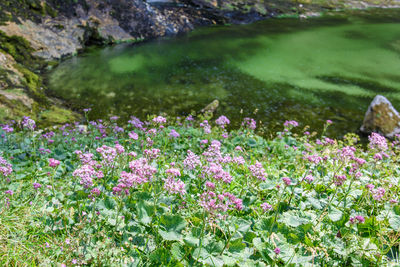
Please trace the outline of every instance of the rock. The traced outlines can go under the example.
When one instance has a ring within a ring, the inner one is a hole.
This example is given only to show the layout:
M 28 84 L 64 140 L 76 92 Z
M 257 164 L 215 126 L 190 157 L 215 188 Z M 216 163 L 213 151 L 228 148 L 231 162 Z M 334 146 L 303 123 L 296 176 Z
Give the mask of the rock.
M 365 133 L 378 132 L 384 135 L 389 138 L 393 138 L 395 134 L 400 134 L 400 114 L 397 112 L 388 99 L 381 95 L 377 95 L 373 100 L 370 105 L 365 115 L 364 119 L 363 124 L 360 129 L 360 131 Z
M 215 112 L 219 105 L 219 101 L 217 100 L 215 100 L 213 101 L 200 111 L 202 112 L 200 113 L 206 114 L 210 114 Z

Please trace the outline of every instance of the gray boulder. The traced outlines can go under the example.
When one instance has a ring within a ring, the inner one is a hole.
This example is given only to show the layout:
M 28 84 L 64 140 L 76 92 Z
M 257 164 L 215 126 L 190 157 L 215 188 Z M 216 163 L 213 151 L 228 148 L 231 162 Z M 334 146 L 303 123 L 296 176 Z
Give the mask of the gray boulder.
M 389 138 L 393 138 L 395 135 L 400 133 L 400 115 L 392 105 L 388 99 L 383 96 L 377 95 L 373 100 L 370 105 L 365 115 L 363 123 L 360 129 L 360 131 L 365 133 L 378 132 L 384 135 Z

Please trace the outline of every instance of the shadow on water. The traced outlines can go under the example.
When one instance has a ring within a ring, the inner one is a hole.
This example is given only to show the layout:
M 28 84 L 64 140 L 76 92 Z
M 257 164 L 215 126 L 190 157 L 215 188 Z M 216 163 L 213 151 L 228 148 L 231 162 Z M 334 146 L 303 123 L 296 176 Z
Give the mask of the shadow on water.
M 47 75 L 48 85 L 52 93 L 67 100 L 74 109 L 79 110 L 88 106 L 92 107 L 92 119 L 105 118 L 112 114 L 118 115 L 125 119 L 132 115 L 144 118 L 149 114 L 165 113 L 180 116 L 199 110 L 213 100 L 218 99 L 221 104 L 217 114 L 226 114 L 231 120 L 234 127 L 239 125 L 243 117 L 250 116 L 262 121 L 268 132 L 279 130 L 286 119 L 294 119 L 311 126 L 311 130 L 320 130 L 326 118 L 334 120 L 335 126 L 329 134 L 336 137 L 358 129 L 371 99 L 377 94 L 385 94 L 395 105 L 400 103 L 400 73 L 394 70 L 400 69 L 400 30 L 399 19 L 393 14 L 400 14 L 399 10 L 387 10 L 389 17 L 371 11 L 351 14 L 337 14 L 333 16 L 307 20 L 287 19 L 274 19 L 247 25 L 203 28 L 180 37 L 156 40 L 138 45 L 121 45 L 95 50 L 63 62 Z

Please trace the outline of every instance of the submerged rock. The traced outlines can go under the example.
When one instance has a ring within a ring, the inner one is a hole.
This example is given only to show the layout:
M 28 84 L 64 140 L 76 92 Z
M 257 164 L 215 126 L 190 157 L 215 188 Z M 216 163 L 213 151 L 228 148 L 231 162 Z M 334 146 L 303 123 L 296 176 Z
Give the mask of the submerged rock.
M 360 131 L 365 133 L 378 132 L 384 135 L 389 138 L 393 138 L 395 134 L 400 134 L 400 115 L 392 105 L 388 99 L 381 95 L 377 95 L 373 100 L 370 105 L 365 115 L 364 119 L 363 124 L 360 129 Z
M 200 113 L 206 114 L 210 114 L 214 113 L 217 109 L 219 105 L 219 101 L 217 100 L 215 100 L 213 101 L 200 111 L 202 112 Z

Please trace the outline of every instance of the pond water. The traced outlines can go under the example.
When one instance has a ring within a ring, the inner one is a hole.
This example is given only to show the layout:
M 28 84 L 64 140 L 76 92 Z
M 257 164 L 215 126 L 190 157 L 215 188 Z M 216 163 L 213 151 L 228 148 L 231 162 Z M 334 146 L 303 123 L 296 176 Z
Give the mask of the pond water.
M 377 93 L 389 98 L 395 106 L 400 107 L 400 10 L 370 10 L 335 14 L 313 19 L 272 19 L 248 25 L 207 27 L 196 30 L 184 36 L 159 39 L 139 44 L 125 44 L 104 48 L 91 49 L 80 56 L 66 60 L 47 74 L 47 83 L 51 93 L 66 100 L 75 109 L 92 108 L 92 119 L 107 118 L 111 113 L 125 119 L 132 115 L 143 118 L 148 114 L 186 115 L 193 111 L 198 111 L 215 99 L 221 101 L 217 113 L 227 115 L 236 127 L 243 117 L 250 116 L 262 121 L 267 133 L 277 130 L 286 119 L 298 120 L 302 126 L 310 125 L 312 130 L 320 130 L 325 120 L 330 119 L 335 123 L 329 134 L 337 138 L 347 132 L 356 131 L 362 122 L 364 114 L 370 102 Z

